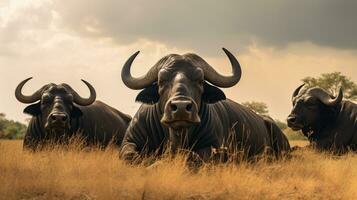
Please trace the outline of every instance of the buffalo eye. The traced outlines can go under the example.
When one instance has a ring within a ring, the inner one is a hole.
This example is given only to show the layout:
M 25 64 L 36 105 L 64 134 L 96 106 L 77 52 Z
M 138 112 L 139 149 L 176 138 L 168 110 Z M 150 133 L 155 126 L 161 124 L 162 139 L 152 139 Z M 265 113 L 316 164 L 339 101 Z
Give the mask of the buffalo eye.
M 314 109 L 318 107 L 318 103 L 315 99 L 311 98 L 309 98 L 305 100 L 304 103 L 308 109 Z
M 43 105 L 47 105 L 51 103 L 52 99 L 53 99 L 51 95 L 47 94 L 46 94 L 42 96 L 42 100 L 41 101 Z
M 313 104 L 308 104 L 307 107 L 309 110 L 314 110 L 318 108 L 318 106 Z
M 293 106 L 295 106 L 303 104 L 303 101 L 300 99 L 294 99 L 293 104 Z
M 166 80 L 165 80 L 161 78 L 158 80 L 158 85 L 160 86 L 165 84 Z
M 73 96 L 71 95 L 66 95 L 64 99 L 65 103 L 71 104 L 73 101 Z
M 307 108 L 307 109 L 311 110 L 315 110 L 319 107 L 318 106 L 315 102 L 311 101 L 307 101 L 304 103 Z
M 68 104 L 67 106 L 69 110 L 72 110 L 73 106 L 73 104 Z
M 193 82 L 194 81 L 200 83 L 202 83 L 203 85 L 204 81 L 204 75 L 202 69 L 198 68 L 193 72 L 193 73 L 189 75 Z
M 158 78 L 158 84 L 161 85 L 166 83 L 169 79 L 171 74 L 170 73 L 170 72 L 164 69 L 162 69 L 159 71 Z

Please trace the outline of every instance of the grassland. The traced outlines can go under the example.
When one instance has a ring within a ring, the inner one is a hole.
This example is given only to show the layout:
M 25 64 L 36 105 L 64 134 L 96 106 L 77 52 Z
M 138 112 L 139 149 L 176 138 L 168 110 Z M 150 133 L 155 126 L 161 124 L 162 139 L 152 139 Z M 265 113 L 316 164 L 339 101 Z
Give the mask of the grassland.
M 230 164 L 204 167 L 196 173 L 187 170 L 182 157 L 172 160 L 163 160 L 160 166 L 149 170 L 142 166 L 129 166 L 120 161 L 115 150 L 101 151 L 97 150 L 89 151 L 80 151 L 76 149 L 47 151 L 35 154 L 23 152 L 21 141 L 0 141 L 0 199 L 135 199 L 357 199 L 357 155 L 349 154 L 341 157 L 337 157 L 325 154 L 320 154 L 306 150 L 295 152 L 292 159 L 277 161 L 272 163 L 262 162 L 252 164 L 244 163 L 237 165 Z M 304 146 L 305 142 L 295 142 L 295 144 Z

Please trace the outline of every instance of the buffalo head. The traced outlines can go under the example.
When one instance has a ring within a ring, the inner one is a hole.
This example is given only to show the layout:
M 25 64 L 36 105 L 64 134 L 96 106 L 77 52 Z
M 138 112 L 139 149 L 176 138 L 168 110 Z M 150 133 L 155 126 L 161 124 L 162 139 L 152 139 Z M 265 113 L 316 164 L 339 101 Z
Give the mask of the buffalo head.
M 306 133 L 308 131 L 315 130 L 322 125 L 328 123 L 326 120 L 330 119 L 335 113 L 337 108 L 341 103 L 343 98 L 343 94 L 342 89 L 340 89 L 337 98 L 329 94 L 324 90 L 320 88 L 316 87 L 311 88 L 307 89 L 301 89 L 304 87 L 304 83 L 296 89 L 292 96 L 293 108 L 291 113 L 288 117 L 287 121 L 289 127 L 296 131 L 301 130 Z
M 182 55 L 172 54 L 166 56 L 159 60 L 144 76 L 137 78 L 132 77 L 130 71 L 132 63 L 139 52 L 137 52 L 128 59 L 122 70 L 122 79 L 126 86 L 132 89 L 138 90 L 143 89 L 136 98 L 137 101 L 150 104 L 158 103 L 160 108 L 161 113 L 163 113 L 161 120 L 162 123 L 172 129 L 179 129 L 186 128 L 192 125 L 201 123 L 199 113 L 202 103 L 214 103 L 226 98 L 223 92 L 215 86 L 222 87 L 231 87 L 238 83 L 241 77 L 241 68 L 236 58 L 227 50 L 223 48 L 231 63 L 233 75 L 229 76 L 224 76 L 216 72 L 209 64 L 196 54 L 186 54 Z
M 52 83 L 44 86 L 38 90 L 33 94 L 29 96 L 22 94 L 22 89 L 26 82 L 33 78 L 28 78 L 21 82 L 16 88 L 15 95 L 18 101 L 28 104 L 35 103 L 35 104 L 30 105 L 24 109 L 24 112 L 31 115 L 36 117 L 40 117 L 44 127 L 47 133 L 51 133 L 56 134 L 56 136 L 64 134 L 70 130 L 70 122 L 72 118 L 76 118 L 81 116 L 82 112 L 75 104 L 82 106 L 86 106 L 90 105 L 94 102 L 96 98 L 96 94 L 95 90 L 92 85 L 84 80 L 81 80 L 86 84 L 90 91 L 90 97 L 87 99 L 83 98 L 67 84 L 61 84 L 57 85 Z

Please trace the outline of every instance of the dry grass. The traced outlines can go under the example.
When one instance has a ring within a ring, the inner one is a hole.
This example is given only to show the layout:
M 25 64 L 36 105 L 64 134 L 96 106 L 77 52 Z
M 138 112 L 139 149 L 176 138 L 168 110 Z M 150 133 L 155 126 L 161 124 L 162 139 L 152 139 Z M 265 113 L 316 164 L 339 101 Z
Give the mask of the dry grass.
M 304 146 L 308 145 L 308 141 L 306 140 L 292 140 L 294 141 L 289 141 L 289 142 L 291 146 L 292 147 L 296 146 L 300 147 L 304 147 Z
M 205 167 L 195 174 L 186 169 L 182 157 L 174 160 L 165 160 L 156 168 L 149 170 L 141 166 L 135 167 L 127 166 L 118 159 L 116 151 L 111 150 L 103 151 L 80 151 L 76 150 L 68 151 L 59 150 L 49 151 L 34 154 L 23 152 L 20 141 L 0 141 L 0 199 L 7 199 L 355 199 L 357 195 L 357 155 L 351 154 L 341 157 L 335 157 L 328 155 L 305 151 L 296 152 L 292 159 L 268 163 L 263 162 L 252 164 L 243 163 L 239 165 L 226 164 L 226 165 Z

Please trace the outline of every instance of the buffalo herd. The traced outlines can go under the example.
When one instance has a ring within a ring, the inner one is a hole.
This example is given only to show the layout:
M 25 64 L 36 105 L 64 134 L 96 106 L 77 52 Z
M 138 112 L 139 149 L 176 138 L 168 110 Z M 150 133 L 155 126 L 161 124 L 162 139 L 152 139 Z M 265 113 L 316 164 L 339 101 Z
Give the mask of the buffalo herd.
M 233 155 L 240 152 L 244 159 L 265 155 L 280 158 L 292 151 L 287 138 L 274 121 L 270 117 L 257 114 L 248 108 L 227 98 L 221 88 L 233 87 L 241 80 L 241 66 L 233 54 L 224 48 L 223 49 L 230 62 L 233 74 L 227 76 L 221 75 L 201 57 L 192 53 L 182 55 L 170 54 L 162 58 L 142 77 L 132 77 L 131 72 L 131 67 L 139 52 L 132 55 L 123 66 L 121 77 L 124 84 L 132 90 L 141 90 L 135 100 L 142 104 L 133 118 L 100 101 L 96 100 L 96 92 L 93 86 L 86 81 L 82 80 L 90 92 L 89 98 L 84 98 L 68 85 L 63 83 L 58 85 L 53 83 L 45 85 L 29 96 L 23 94 L 22 88 L 31 78 L 26 79 L 19 83 L 15 91 L 15 96 L 20 103 L 29 104 L 23 112 L 32 116 L 24 140 L 24 149 L 35 151 L 48 144 L 67 144 L 72 136 L 78 136 L 83 139 L 84 146 L 94 146 L 105 147 L 111 144 L 118 147 L 120 158 L 130 163 L 140 163 L 142 159 L 151 156 L 158 158 L 168 152 L 174 155 L 179 151 L 185 151 L 205 162 L 217 159 L 217 155 Z M 308 139 L 311 147 L 320 150 L 336 152 L 357 151 L 357 105 L 343 98 L 342 88 L 336 97 L 317 87 L 309 88 L 302 85 L 294 91 L 292 98 L 293 108 L 287 120 L 289 127 L 296 131 L 301 130 Z

